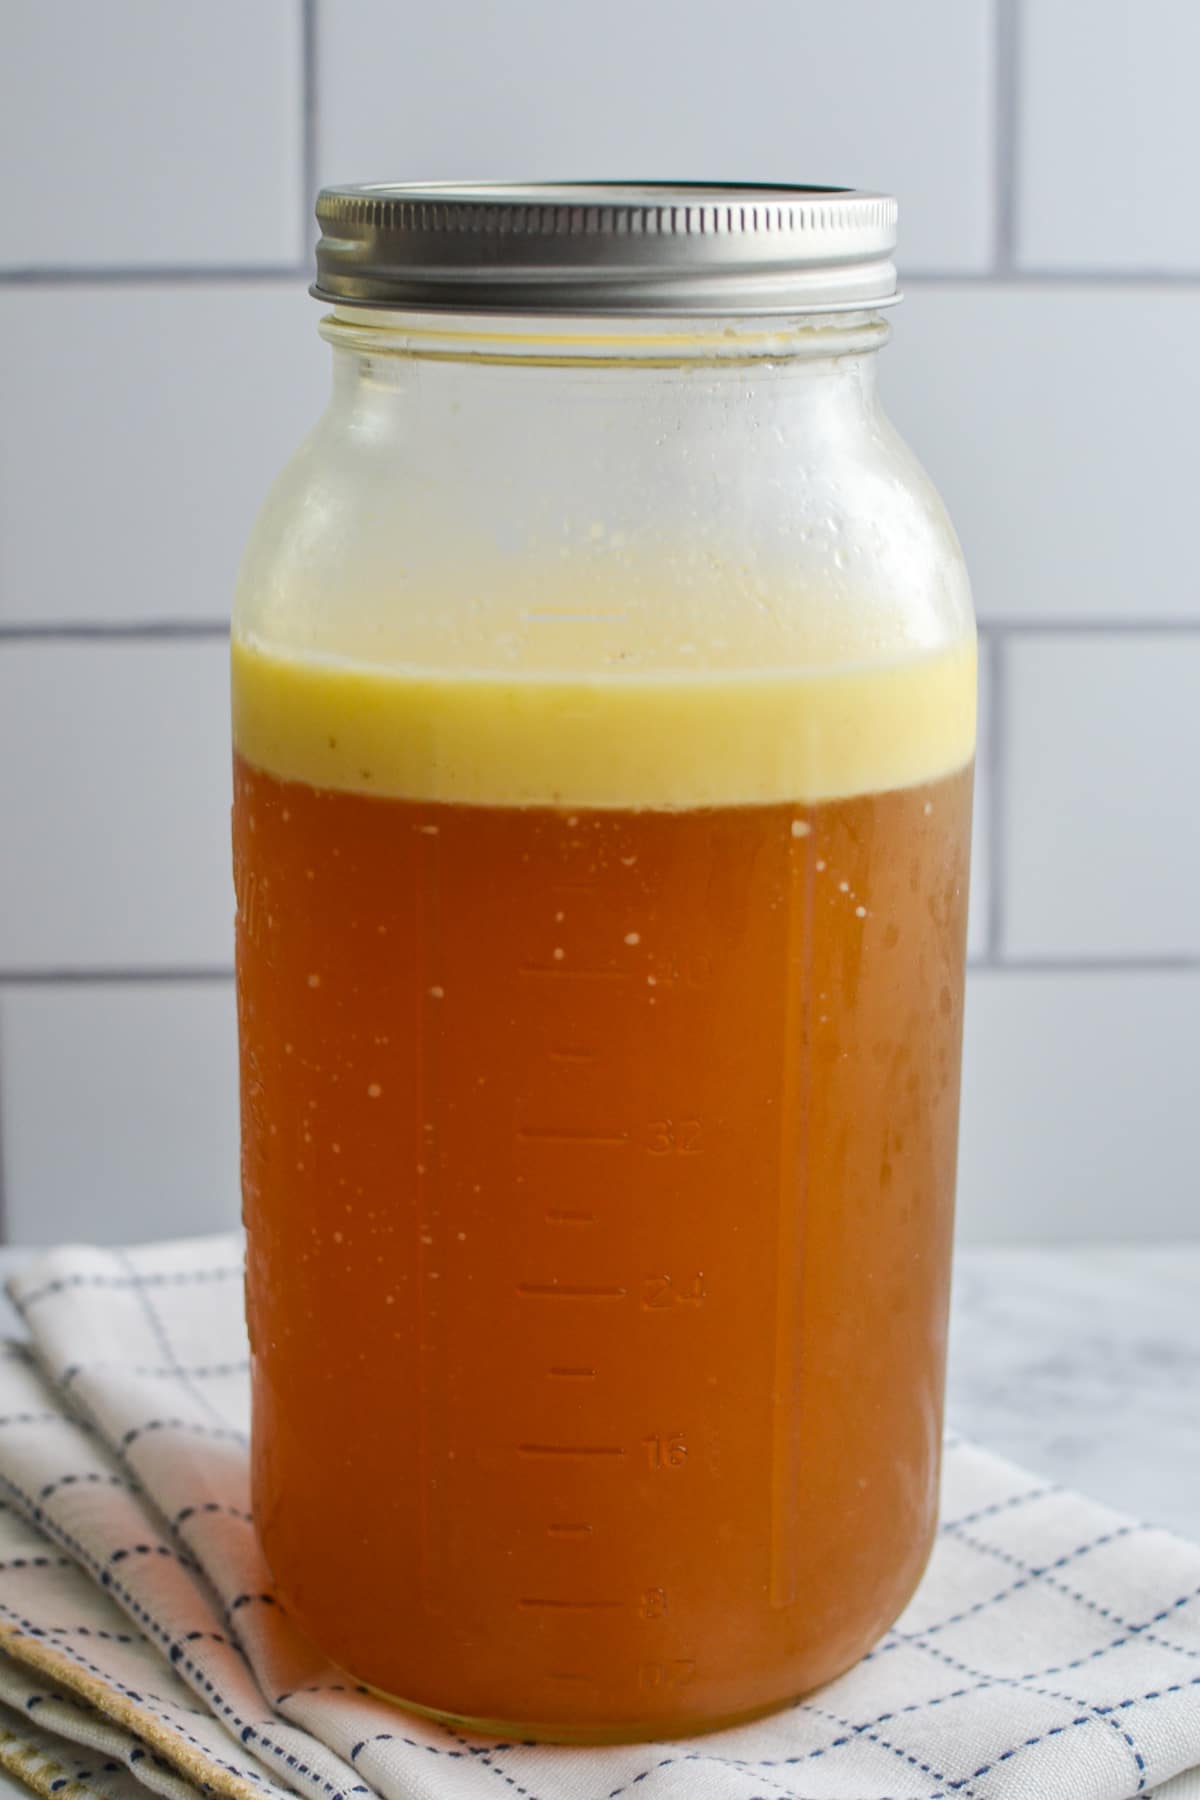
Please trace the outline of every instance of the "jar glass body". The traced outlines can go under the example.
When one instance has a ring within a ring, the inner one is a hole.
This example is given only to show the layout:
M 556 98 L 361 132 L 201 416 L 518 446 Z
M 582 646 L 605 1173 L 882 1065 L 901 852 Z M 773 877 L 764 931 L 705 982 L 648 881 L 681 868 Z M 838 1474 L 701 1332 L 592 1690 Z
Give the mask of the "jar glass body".
M 357 1677 L 413 1706 L 517 1734 L 614 1740 L 704 1728 L 780 1705 L 852 1664 L 895 1618 L 920 1577 L 935 1523 L 955 1158 L 974 710 L 974 631 L 962 557 L 935 492 L 880 410 L 874 382 L 879 316 L 680 325 L 419 318 L 342 310 L 325 323 L 336 363 L 332 404 L 269 496 L 244 562 L 234 621 L 235 863 L 256 1519 L 281 1595 L 316 1642 Z

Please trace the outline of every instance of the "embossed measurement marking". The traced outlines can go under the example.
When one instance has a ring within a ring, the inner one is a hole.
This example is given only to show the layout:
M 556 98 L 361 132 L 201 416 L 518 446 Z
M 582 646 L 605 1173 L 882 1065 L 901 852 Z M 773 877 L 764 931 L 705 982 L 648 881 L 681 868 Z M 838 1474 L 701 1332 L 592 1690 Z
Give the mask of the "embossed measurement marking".
M 624 1603 L 618 1599 L 590 1598 L 521 1597 L 517 1603 L 520 1608 L 526 1610 L 540 1609 L 570 1611 L 585 1611 L 619 1609 Z
M 516 1134 L 519 1140 L 580 1145 L 625 1145 L 629 1140 L 628 1132 L 610 1133 L 582 1129 L 542 1126 L 518 1127 Z
M 626 1451 L 622 1446 L 521 1444 L 516 1447 L 520 1456 L 531 1459 L 566 1457 L 571 1458 L 624 1458 Z
M 537 1439 L 515 1445 L 519 1459 L 545 1464 L 543 1539 L 573 1548 L 563 1584 L 577 1593 L 547 1594 L 531 1566 L 518 1610 L 543 1617 L 543 1629 L 558 1614 L 563 1634 L 579 1633 L 579 1646 L 558 1650 L 564 1661 L 586 1653 L 590 1614 L 621 1612 L 651 1623 L 666 1615 L 666 1593 L 656 1586 L 618 1599 L 586 1595 L 592 1564 L 583 1557 L 622 1500 L 622 1476 L 641 1468 L 679 1471 L 674 1480 L 686 1485 L 687 1446 L 679 1432 L 632 1433 L 624 1445 L 602 1441 L 615 1421 L 594 1416 L 590 1389 L 610 1372 L 619 1335 L 648 1308 L 686 1318 L 705 1295 L 695 1270 L 649 1267 L 591 1260 L 604 1228 L 606 1249 L 621 1256 L 623 1224 L 621 1173 L 630 1171 L 631 1159 L 687 1157 L 701 1153 L 700 1120 L 663 1117 L 647 1095 L 648 1121 L 635 1110 L 624 1072 L 610 1068 L 608 1054 L 588 1041 L 588 1007 L 603 1016 L 625 1005 L 631 982 L 651 992 L 683 981 L 659 959 L 647 976 L 643 963 L 620 953 L 638 968 L 597 966 L 607 955 L 592 882 L 554 882 L 554 924 L 530 943 L 516 974 L 537 986 L 531 1004 L 546 1008 L 546 1035 L 540 1068 L 524 1086 L 512 1141 L 522 1179 L 533 1187 L 534 1211 L 551 1234 L 539 1248 L 537 1265 L 514 1288 L 521 1300 L 567 1303 L 535 1310 L 529 1329 L 547 1334 L 540 1364 L 547 1386 L 542 1387 Z M 543 1677 L 581 1693 L 601 1678 L 567 1665 Z M 579 819 L 568 818 L 567 829 L 582 828 L 566 849 L 581 857 L 585 833 Z M 671 1664 L 653 1665 L 651 1680 L 680 1680 Z M 639 946 L 645 926 L 629 935 L 621 923 L 625 946 Z M 554 990 L 551 980 L 580 984 Z M 601 1401 L 609 1383 L 595 1387 Z M 554 1187 L 541 1185 L 552 1171 Z M 574 1441 L 557 1441 L 560 1429 Z
M 597 1287 L 582 1285 L 570 1285 L 552 1282 L 548 1283 L 519 1283 L 515 1291 L 522 1297 L 585 1300 L 611 1300 L 625 1298 L 627 1291 L 624 1287 Z

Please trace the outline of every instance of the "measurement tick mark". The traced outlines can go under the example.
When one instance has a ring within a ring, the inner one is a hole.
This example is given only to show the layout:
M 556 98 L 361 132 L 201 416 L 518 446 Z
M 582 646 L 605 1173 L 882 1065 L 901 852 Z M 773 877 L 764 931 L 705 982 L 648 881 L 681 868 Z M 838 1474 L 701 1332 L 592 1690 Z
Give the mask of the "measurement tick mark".
M 516 1292 L 522 1297 L 604 1300 L 619 1299 L 626 1296 L 627 1290 L 622 1287 L 567 1286 L 556 1283 L 539 1284 L 524 1283 L 517 1285 Z
M 585 1212 L 561 1210 L 550 1210 L 543 1215 L 547 1223 L 562 1224 L 591 1224 L 597 1222 L 597 1215 Z
M 552 1536 L 569 1537 L 591 1536 L 593 1529 L 592 1525 L 588 1523 L 556 1523 L 547 1526 L 547 1534 Z
M 558 1379 L 576 1379 L 580 1380 L 596 1378 L 597 1371 L 590 1367 L 551 1366 L 548 1371 L 550 1377 Z
M 618 1608 L 624 1603 L 615 1599 L 568 1599 L 529 1597 L 523 1597 L 518 1600 L 518 1606 L 523 1609 L 543 1609 L 587 1611 Z
M 598 1053 L 594 1051 L 581 1049 L 564 1048 L 551 1048 L 548 1052 L 550 1060 L 574 1063 L 588 1063 L 596 1061 L 598 1057 Z
M 567 1129 L 551 1127 L 519 1127 L 516 1134 L 519 1140 L 569 1144 L 618 1146 L 629 1142 L 629 1133 L 607 1133 L 578 1129 Z
M 570 1684 L 595 1686 L 595 1678 L 582 1673 L 564 1672 L 551 1672 L 548 1677 L 551 1681 Z
M 520 1444 L 516 1447 L 520 1456 L 532 1459 L 559 1457 L 602 1457 L 623 1458 L 626 1454 L 624 1448 L 619 1446 Z

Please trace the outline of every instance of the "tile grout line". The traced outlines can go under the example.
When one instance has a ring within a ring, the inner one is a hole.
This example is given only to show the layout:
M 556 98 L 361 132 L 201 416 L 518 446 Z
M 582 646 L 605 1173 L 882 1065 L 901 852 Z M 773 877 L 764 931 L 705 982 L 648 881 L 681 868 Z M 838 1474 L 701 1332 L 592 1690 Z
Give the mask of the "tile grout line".
M 993 115 L 993 141 L 994 267 L 997 273 L 1011 276 L 1015 262 L 1019 96 L 1018 92 L 1019 0 L 994 0 L 993 49 L 994 60 Z
M 1102 614 L 1076 618 L 1066 616 L 1003 620 L 980 620 L 980 630 L 997 642 L 1019 637 L 1120 636 L 1191 636 L 1200 631 L 1200 619 L 1151 617 L 1142 619 L 1124 616 L 1105 619 Z
M 318 27 L 316 0 L 302 0 L 302 81 L 301 144 L 301 254 L 306 275 L 311 255 L 311 238 L 317 178 L 318 152 L 318 78 L 317 37 Z
M 902 287 L 965 286 L 1007 292 L 1024 288 L 1059 287 L 1070 291 L 1081 287 L 1105 290 L 1163 288 L 1193 291 L 1200 285 L 1200 270 L 1145 267 L 1029 267 L 1004 269 L 962 269 L 902 268 Z
M 168 985 L 177 983 L 196 984 L 233 982 L 235 973 L 232 965 L 181 965 L 157 967 L 99 967 L 65 966 L 36 969 L 0 969 L 0 991 L 6 988 L 42 988 L 60 986 Z
M 970 971 L 1008 976 L 1015 975 L 1175 975 L 1200 973 L 1200 954 L 1184 952 L 1065 956 L 1053 954 L 1042 955 L 1010 955 L 1001 961 L 975 961 L 968 964 Z
M 87 642 L 187 640 L 213 641 L 227 637 L 229 630 L 228 620 L 148 620 L 146 621 L 42 624 L 0 623 L 0 644 L 43 641 Z
M 177 265 L 77 265 L 69 267 L 35 266 L 0 269 L 0 289 L 39 286 L 51 287 L 157 285 L 212 285 L 222 283 L 251 283 L 261 281 L 296 281 L 308 275 L 307 259 L 291 264 Z
M 187 640 L 214 641 L 228 637 L 228 619 L 152 620 L 141 621 L 32 623 L 0 623 L 0 644 L 40 641 L 82 642 Z M 1030 637 L 1176 636 L 1193 637 L 1200 634 L 1200 619 L 1110 617 L 1097 615 L 1081 618 L 1065 616 L 1036 619 L 999 620 L 983 617 L 978 620 L 980 636 L 991 642 L 1003 642 L 1013 638 Z

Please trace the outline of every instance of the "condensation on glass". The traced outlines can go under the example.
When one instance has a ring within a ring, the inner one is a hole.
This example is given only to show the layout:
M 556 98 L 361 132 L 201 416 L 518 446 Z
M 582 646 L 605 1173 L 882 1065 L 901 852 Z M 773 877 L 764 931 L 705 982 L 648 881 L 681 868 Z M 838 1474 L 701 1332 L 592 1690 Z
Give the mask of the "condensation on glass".
M 359 1680 L 427 1712 L 518 1736 L 616 1740 L 699 1730 L 777 1707 L 853 1664 L 895 1619 L 917 1583 L 934 1534 L 956 1140 L 975 686 L 975 639 L 963 560 L 939 498 L 879 407 L 875 368 L 895 287 L 891 200 L 817 189 L 338 189 L 322 195 L 318 285 L 335 372 L 330 404 L 269 494 L 241 570 L 233 632 L 238 977 L 256 1522 L 282 1599 L 318 1645 Z

